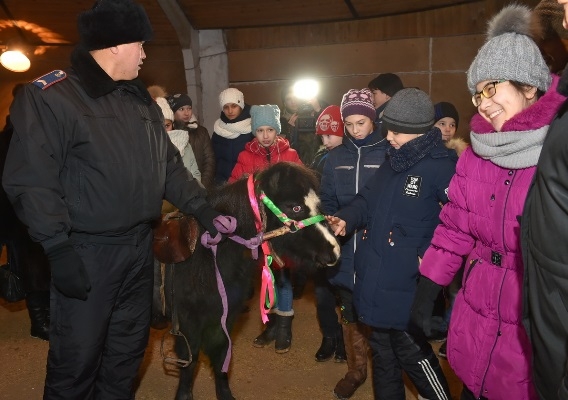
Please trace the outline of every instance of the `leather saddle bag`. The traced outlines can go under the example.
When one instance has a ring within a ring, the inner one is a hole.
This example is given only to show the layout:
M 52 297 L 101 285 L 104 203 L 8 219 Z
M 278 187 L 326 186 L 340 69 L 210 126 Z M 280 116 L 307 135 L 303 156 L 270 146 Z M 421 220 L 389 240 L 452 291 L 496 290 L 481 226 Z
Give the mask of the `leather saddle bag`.
M 199 233 L 199 224 L 193 216 L 186 215 L 178 211 L 169 213 L 163 214 L 161 219 L 154 229 L 153 250 L 155 258 L 162 263 L 173 264 L 187 260 L 194 252 Z

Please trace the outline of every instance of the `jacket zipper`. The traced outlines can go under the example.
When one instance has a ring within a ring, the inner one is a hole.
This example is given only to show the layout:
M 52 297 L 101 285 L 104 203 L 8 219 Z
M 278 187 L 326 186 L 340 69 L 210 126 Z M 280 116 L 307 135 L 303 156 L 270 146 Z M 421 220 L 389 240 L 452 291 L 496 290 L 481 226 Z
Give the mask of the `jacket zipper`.
M 480 389 L 479 397 L 482 397 L 486 377 L 487 377 L 489 366 L 491 363 L 491 359 L 499 337 L 501 336 L 501 327 L 500 304 L 504 282 L 507 273 L 507 269 L 505 269 L 500 286 L 498 300 L 497 304 L 498 326 L 497 334 L 494 341 L 486 367 L 481 384 Z M 505 210 L 508 203 L 508 199 L 511 192 L 513 186 L 513 182 L 516 175 L 517 174 L 513 174 L 509 180 L 509 187 L 505 199 L 504 206 Z M 501 235 L 502 233 L 502 240 L 503 246 L 505 243 L 505 236 L 504 231 L 505 229 L 504 214 L 503 212 Z

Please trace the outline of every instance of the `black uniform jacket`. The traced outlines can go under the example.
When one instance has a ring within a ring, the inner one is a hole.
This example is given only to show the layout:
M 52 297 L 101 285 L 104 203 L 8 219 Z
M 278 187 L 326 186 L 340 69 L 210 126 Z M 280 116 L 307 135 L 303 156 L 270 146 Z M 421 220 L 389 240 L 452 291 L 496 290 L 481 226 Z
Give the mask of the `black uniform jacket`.
M 162 113 L 140 80 L 114 81 L 104 72 L 87 51 L 77 47 L 71 57 L 72 67 L 64 71 L 48 74 L 26 86 L 16 97 L 10 110 L 14 132 L 3 175 L 3 185 L 21 220 L 28 226 L 30 235 L 48 249 L 66 240 L 71 232 L 110 237 L 123 235 L 135 227 L 159 217 L 163 197 L 186 213 L 190 213 L 205 203 L 205 191 L 184 166 L 178 151 L 169 139 L 163 125 Z

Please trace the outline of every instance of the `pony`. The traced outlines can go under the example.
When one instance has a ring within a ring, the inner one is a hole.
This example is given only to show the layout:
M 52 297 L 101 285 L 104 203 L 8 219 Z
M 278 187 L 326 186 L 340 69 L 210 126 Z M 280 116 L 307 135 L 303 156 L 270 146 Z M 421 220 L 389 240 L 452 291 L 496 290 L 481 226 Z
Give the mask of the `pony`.
M 175 352 L 180 359 L 191 361 L 187 367 L 180 369 L 176 400 L 193 400 L 193 380 L 199 352 L 203 351 L 209 358 L 214 374 L 217 399 L 225 400 L 234 399 L 229 384 L 227 371 L 230 354 L 230 340 L 228 335 L 251 292 L 255 274 L 259 273 L 263 252 L 259 251 L 259 261 L 253 258 L 252 251 L 226 237 L 218 246 L 215 261 L 213 251 L 199 242 L 190 258 L 175 265 L 175 277 L 172 282 L 174 319 L 179 325 L 179 331 L 186 337 L 176 336 Z M 255 223 L 255 213 L 251 203 L 259 202 L 265 231 L 272 231 L 283 226 L 281 219 L 269 210 L 265 210 L 258 196 L 264 193 L 290 220 L 299 221 L 320 215 L 317 177 L 312 170 L 294 163 L 280 162 L 254 175 L 254 192 L 257 199 L 249 199 L 251 179 L 245 178 L 224 186 L 211 194 L 209 199 L 213 207 L 222 214 L 235 217 L 238 222 L 234 234 L 246 239 L 255 237 L 258 232 Z M 309 265 L 326 266 L 335 264 L 339 258 L 339 244 L 327 224 L 320 221 L 297 231 L 272 238 L 270 244 L 274 259 L 283 261 L 286 266 L 294 266 L 298 268 Z M 227 302 L 223 305 L 216 277 L 216 267 L 222 279 Z M 226 327 L 221 323 L 222 315 L 226 316 Z

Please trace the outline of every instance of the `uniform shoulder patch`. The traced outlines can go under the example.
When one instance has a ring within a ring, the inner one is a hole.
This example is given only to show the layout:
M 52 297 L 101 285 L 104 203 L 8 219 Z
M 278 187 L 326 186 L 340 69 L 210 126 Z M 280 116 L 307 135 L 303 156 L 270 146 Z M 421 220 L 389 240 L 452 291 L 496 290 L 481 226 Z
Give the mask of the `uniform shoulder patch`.
M 47 89 L 49 87 L 54 84 L 63 80 L 68 76 L 63 70 L 55 70 L 48 73 L 32 81 L 32 84 L 38 87 L 43 90 Z

